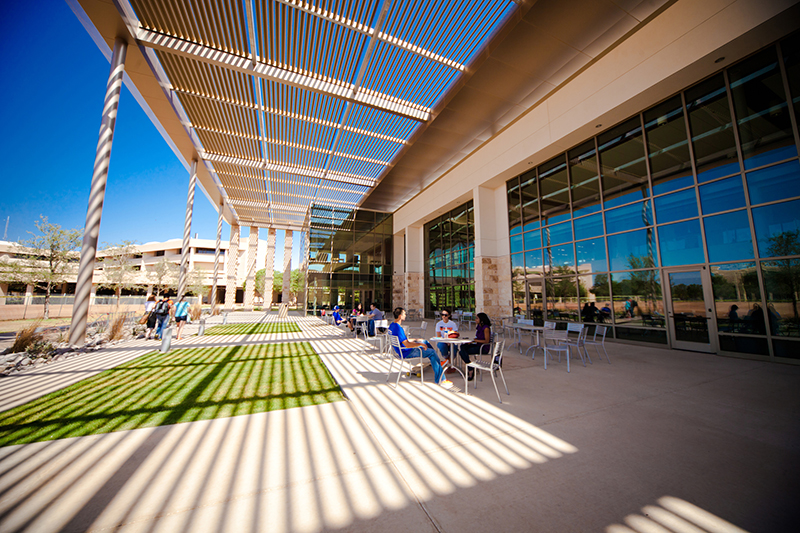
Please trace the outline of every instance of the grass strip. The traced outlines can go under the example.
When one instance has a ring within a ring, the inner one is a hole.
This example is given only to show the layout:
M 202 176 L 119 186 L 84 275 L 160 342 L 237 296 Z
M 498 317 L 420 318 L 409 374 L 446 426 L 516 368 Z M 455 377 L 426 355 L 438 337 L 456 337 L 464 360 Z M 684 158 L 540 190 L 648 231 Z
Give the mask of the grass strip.
M 184 349 L 175 350 L 165 354 L 154 352 L 23 405 L 0 414 L 0 446 L 4 446 L 164 425 L 258 413 L 295 407 L 321 404 L 344 399 L 341 390 L 308 342 Z
M 217 325 L 206 330 L 205 335 L 240 335 L 263 334 L 298 333 L 302 331 L 297 325 L 291 322 L 275 322 L 271 323 L 253 323 L 235 324 Z

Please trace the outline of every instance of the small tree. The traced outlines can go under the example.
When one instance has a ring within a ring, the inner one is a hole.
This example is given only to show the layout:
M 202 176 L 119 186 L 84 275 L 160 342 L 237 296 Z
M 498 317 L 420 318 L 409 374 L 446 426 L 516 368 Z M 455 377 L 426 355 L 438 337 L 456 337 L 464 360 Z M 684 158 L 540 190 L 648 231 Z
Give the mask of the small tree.
M 33 237 L 14 244 L 14 252 L 18 260 L 14 261 L 4 260 L 0 266 L 4 278 L 10 281 L 15 281 L 38 287 L 45 290 L 44 320 L 49 318 L 50 296 L 53 287 L 65 282 L 74 269 L 70 260 L 79 258 L 74 252 L 78 249 L 82 236 L 82 229 L 64 230 L 57 224 L 50 224 L 47 217 L 40 215 L 40 221 L 34 222 L 39 234 L 29 232 Z
M 187 272 L 186 285 L 186 292 L 191 295 L 203 297 L 207 289 L 204 283 L 205 276 L 202 272 L 195 269 L 192 269 Z
M 112 244 L 106 243 L 102 252 L 103 256 L 100 262 L 105 280 L 100 285 L 114 290 L 117 302 L 117 306 L 119 306 L 121 294 L 123 289 L 129 289 L 135 285 L 136 270 L 133 261 L 138 252 L 135 242 L 127 240 L 117 244 Z
M 160 297 L 162 291 L 165 291 L 177 283 L 178 266 L 162 257 L 155 265 L 149 276 L 156 291 L 156 297 Z

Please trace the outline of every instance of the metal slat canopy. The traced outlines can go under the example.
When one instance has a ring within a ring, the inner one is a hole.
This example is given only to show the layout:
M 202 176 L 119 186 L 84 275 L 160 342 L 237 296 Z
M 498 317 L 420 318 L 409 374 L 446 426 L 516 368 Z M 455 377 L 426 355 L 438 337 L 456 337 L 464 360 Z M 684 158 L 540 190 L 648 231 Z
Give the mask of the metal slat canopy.
M 357 207 L 392 167 L 416 134 L 435 117 L 436 109 L 451 88 L 469 73 L 468 64 L 484 50 L 495 30 L 519 8 L 513 0 L 464 0 L 459 2 L 400 0 L 169 0 L 116 0 L 113 5 L 147 61 L 192 141 L 194 149 L 219 188 L 225 204 L 241 224 L 285 228 L 301 227 L 311 204 L 347 209 Z

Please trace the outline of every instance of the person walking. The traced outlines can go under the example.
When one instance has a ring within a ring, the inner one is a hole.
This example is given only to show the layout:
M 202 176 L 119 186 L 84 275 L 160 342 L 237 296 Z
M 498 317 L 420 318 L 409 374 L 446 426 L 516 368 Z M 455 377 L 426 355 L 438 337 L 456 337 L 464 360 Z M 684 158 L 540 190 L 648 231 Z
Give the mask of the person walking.
M 154 309 L 156 305 L 156 298 L 152 293 L 147 299 L 145 303 L 145 312 L 147 313 L 146 326 L 146 338 L 147 340 L 151 339 L 155 328 L 157 318 L 155 312 L 154 314 Z
M 176 336 L 176 340 L 181 340 L 182 330 L 187 320 L 188 316 L 189 303 L 186 300 L 186 296 L 181 296 L 179 301 L 175 307 L 175 317 L 177 329 Z
M 161 299 L 156 305 L 154 309 L 157 323 L 156 329 L 155 340 L 161 340 L 163 333 L 163 331 L 169 322 L 170 316 L 170 311 L 172 307 L 172 303 L 168 296 L 164 294 Z

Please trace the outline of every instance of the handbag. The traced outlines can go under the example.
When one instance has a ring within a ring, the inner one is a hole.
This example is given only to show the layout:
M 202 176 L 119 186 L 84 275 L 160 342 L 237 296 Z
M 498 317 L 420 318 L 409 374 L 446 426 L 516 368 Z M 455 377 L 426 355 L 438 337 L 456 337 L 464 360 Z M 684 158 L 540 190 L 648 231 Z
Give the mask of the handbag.
M 138 323 L 141 324 L 146 324 L 148 319 L 150 315 L 150 312 L 145 312 L 143 316 L 139 319 Z

